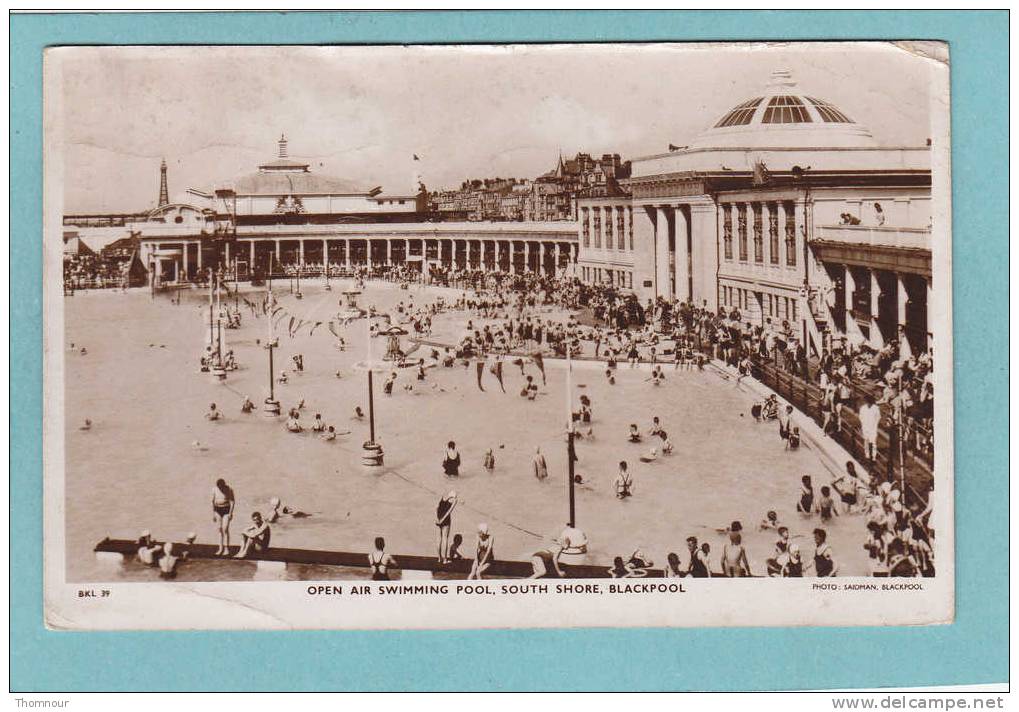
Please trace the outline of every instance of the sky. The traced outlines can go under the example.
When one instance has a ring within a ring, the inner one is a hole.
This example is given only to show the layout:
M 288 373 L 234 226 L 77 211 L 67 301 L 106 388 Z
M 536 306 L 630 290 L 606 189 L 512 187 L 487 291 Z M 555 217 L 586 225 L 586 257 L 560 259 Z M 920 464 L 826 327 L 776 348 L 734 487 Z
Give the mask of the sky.
M 64 173 L 64 212 L 135 212 L 156 206 L 161 158 L 166 158 L 171 199 L 183 199 L 186 187 L 211 189 L 275 157 L 279 135 L 286 133 L 291 157 L 306 159 L 313 170 L 393 193 L 411 192 L 418 174 L 429 188 L 456 187 L 466 178 L 534 177 L 554 167 L 558 155 L 618 153 L 625 159 L 666 151 L 668 144 L 685 145 L 735 105 L 759 93 L 775 69 L 791 70 L 801 92 L 831 101 L 887 145 L 923 145 L 931 132 L 930 61 L 887 44 L 770 44 L 748 45 L 576 45 L 321 47 L 84 47 L 49 50 L 45 62 L 60 71 L 46 89 L 46 109 L 54 127 L 46 149 L 59 149 Z

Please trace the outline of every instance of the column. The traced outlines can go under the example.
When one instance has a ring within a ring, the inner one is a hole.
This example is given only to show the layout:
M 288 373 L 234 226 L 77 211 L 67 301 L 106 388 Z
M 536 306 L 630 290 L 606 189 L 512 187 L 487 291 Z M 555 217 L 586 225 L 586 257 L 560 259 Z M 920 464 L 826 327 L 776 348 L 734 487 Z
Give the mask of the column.
M 771 264 L 771 256 L 770 252 L 771 248 L 770 231 L 770 210 L 768 200 L 762 200 L 759 204 L 761 212 L 762 247 L 763 263 L 766 266 Z
M 509 270 L 510 274 L 516 274 L 515 255 L 515 242 L 512 240 L 510 240 L 509 245 Z
M 182 244 L 182 265 L 184 273 L 186 277 L 189 275 L 189 265 L 188 261 L 189 255 L 189 243 L 185 241 Z
M 901 273 L 896 273 L 897 287 L 897 322 L 899 326 L 907 326 L 907 314 L 906 314 L 908 298 L 909 297 L 905 282 L 902 277 Z
M 225 242 L 224 245 L 225 257 L 225 261 L 228 266 L 231 262 L 231 254 L 230 256 L 231 251 L 229 242 Z
M 255 242 L 253 238 L 249 243 L 249 273 L 253 270 L 255 261 Z
M 471 259 L 471 242 L 472 242 L 469 238 L 465 240 L 465 267 L 470 270 L 472 266 Z
M 933 311 L 932 292 L 932 279 L 928 277 L 925 281 L 926 285 L 926 303 L 925 307 L 926 317 L 927 345 L 928 350 L 934 347 L 933 338 L 933 326 L 932 315 Z
M 524 263 L 524 273 L 531 272 L 531 246 L 530 242 L 526 241 L 524 243 L 524 254 L 525 258 Z
M 561 251 L 561 246 L 559 242 L 554 242 L 554 252 L 555 266 L 553 275 L 557 275 L 561 267 L 560 265 Z
M 615 251 L 616 247 L 616 240 L 614 212 L 613 206 L 604 206 L 602 210 L 603 224 L 603 230 L 605 242 L 605 249 Z
M 783 266 L 787 265 L 787 259 L 786 232 L 787 218 L 785 206 L 786 202 L 780 199 L 777 204 L 778 218 L 778 222 L 777 226 L 779 239 L 779 265 Z
M 855 295 L 855 279 L 850 266 L 845 264 L 844 269 L 845 278 L 844 281 L 845 303 L 845 320 L 846 330 L 844 336 L 847 336 L 858 331 L 853 313 L 853 307 Z
M 545 274 L 545 243 L 540 241 L 539 246 L 539 266 L 538 273 L 541 275 Z
M 457 269 L 457 241 L 454 237 L 451 241 L 451 266 L 453 269 Z
M 670 235 L 670 227 L 666 208 L 662 207 L 654 208 L 656 214 L 655 223 L 655 246 L 654 250 L 655 270 L 655 277 L 654 294 L 671 301 L 673 295 L 671 279 L 669 239 Z
M 392 239 L 388 238 L 386 240 L 386 265 L 392 265 Z
M 698 283 L 698 299 L 704 299 L 700 294 L 703 290 L 702 280 L 697 278 L 698 267 L 695 261 L 691 266 L 690 245 L 687 240 L 688 232 L 688 222 L 687 217 L 682 206 L 678 205 L 674 209 L 674 219 L 673 223 L 675 239 L 675 296 L 680 301 L 687 301 L 693 299 L 691 291 L 691 283 L 695 278 Z M 695 234 L 694 244 L 700 236 Z
M 881 293 L 880 286 L 876 270 L 869 270 L 871 282 L 871 291 L 870 295 L 871 299 L 870 344 L 876 348 L 883 346 L 884 342 L 878 322 L 880 315 L 880 297 Z
M 500 252 L 500 241 L 497 237 L 494 241 L 494 254 L 495 268 L 497 271 L 501 271 Z
M 196 265 L 199 272 L 202 270 L 202 246 L 200 241 L 196 241 L 197 260 Z
M 441 266 L 443 261 L 443 238 L 437 238 L 437 259 Z
M 277 265 L 280 261 L 281 255 L 281 242 L 278 238 L 274 240 L 275 246 L 275 258 Z
M 348 269 L 351 267 L 350 252 L 350 242 L 349 238 L 344 238 L 344 258 L 345 268 Z
M 364 241 L 365 243 L 366 267 L 370 270 L 372 266 L 372 240 L 366 237 Z
M 801 238 L 805 240 L 805 226 L 804 205 L 798 202 L 793 202 L 793 208 L 794 230 L 794 242 L 793 246 L 794 253 L 792 262 L 796 265 L 800 263 L 799 255 L 801 254 L 800 243 Z M 802 274 L 806 276 L 806 264 L 802 268 Z
M 404 240 L 404 254 L 403 263 L 405 267 L 409 262 L 411 244 L 411 240 L 408 238 Z M 422 249 L 422 270 L 423 268 L 424 256 L 424 252 Z
M 299 265 L 303 267 L 305 260 L 305 249 L 304 240 L 300 238 L 299 243 Z
M 322 261 L 323 269 L 326 269 L 329 263 L 328 248 L 328 240 L 324 239 L 322 241 Z

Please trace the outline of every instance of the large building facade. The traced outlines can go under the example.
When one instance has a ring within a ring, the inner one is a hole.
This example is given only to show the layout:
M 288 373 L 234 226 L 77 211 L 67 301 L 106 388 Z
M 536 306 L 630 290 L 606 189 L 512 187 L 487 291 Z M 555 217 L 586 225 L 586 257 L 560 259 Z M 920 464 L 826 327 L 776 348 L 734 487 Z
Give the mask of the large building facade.
M 632 160 L 632 177 L 621 182 L 629 197 L 578 200 L 579 275 L 585 280 L 634 290 L 643 299 L 686 301 L 712 309 L 738 309 L 744 320 L 763 325 L 788 323 L 817 354 L 834 338 L 879 347 L 893 338 L 905 339 L 913 350 L 926 350 L 930 339 L 927 304 L 931 281 L 931 193 L 930 146 L 888 146 L 876 140 L 870 131 L 828 102 L 800 92 L 788 72 L 776 72 L 766 90 L 734 107 L 688 144 L 665 153 Z
M 533 272 L 549 275 L 570 273 L 577 257 L 576 232 L 573 222 L 458 222 L 439 220 L 427 210 L 425 193 L 398 195 L 384 193 L 380 187 L 367 188 L 352 181 L 321 175 L 311 171 L 308 163 L 288 157 L 287 139 L 280 137 L 277 157 L 260 165 L 256 171 L 210 189 L 188 189 L 186 204 L 167 201 L 165 164 L 161 167 L 160 204 L 150 212 L 112 216 L 64 216 L 65 239 L 101 237 L 104 241 L 131 238 L 155 286 L 199 278 L 211 269 L 237 270 L 239 274 L 264 274 L 299 265 L 313 273 L 329 265 L 338 268 L 408 266 L 423 272 L 435 267 L 499 270 L 512 273 Z

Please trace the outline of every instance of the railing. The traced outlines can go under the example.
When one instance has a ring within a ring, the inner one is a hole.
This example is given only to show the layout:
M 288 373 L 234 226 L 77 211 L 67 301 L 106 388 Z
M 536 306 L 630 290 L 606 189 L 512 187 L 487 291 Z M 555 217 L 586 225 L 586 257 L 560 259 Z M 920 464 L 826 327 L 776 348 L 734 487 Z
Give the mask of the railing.
M 823 393 L 819 386 L 799 375 L 777 366 L 770 360 L 752 356 L 753 376 L 820 426 L 824 423 Z M 933 485 L 933 435 L 913 419 L 906 417 L 901 436 L 907 493 L 912 497 L 911 503 L 927 501 L 927 496 Z M 881 478 L 899 481 L 899 429 L 885 427 L 883 423 L 878 432 L 877 449 L 873 471 Z M 828 435 L 859 461 L 865 461 L 862 435 L 857 413 L 849 407 L 843 407 L 841 413 L 841 428 Z M 859 402 L 867 390 L 855 382 L 852 386 L 852 402 Z M 713 352 L 713 345 L 705 344 L 702 350 L 712 357 L 721 357 Z M 811 367 L 805 366 L 808 378 Z
M 850 244 L 931 250 L 931 230 L 927 228 L 843 225 L 823 225 L 814 227 L 814 238 L 820 240 Z

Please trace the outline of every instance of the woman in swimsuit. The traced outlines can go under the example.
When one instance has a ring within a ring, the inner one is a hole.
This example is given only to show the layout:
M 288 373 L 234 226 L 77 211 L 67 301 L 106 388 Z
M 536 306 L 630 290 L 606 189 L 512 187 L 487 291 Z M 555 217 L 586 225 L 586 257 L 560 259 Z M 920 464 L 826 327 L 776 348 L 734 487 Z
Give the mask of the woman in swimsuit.
M 390 555 L 385 553 L 385 541 L 383 537 L 376 537 L 374 542 L 375 550 L 368 555 L 369 565 L 372 571 L 372 575 L 371 579 L 379 581 L 390 580 L 388 569 L 395 568 L 397 564 L 394 558 Z
M 698 578 L 705 578 L 710 577 L 710 572 L 707 563 L 706 553 L 703 554 L 698 547 L 698 539 L 692 536 L 687 538 L 687 543 L 690 556 L 689 564 L 685 573 L 686 576 Z
M 452 513 L 457 503 L 457 492 L 451 491 L 439 500 L 436 512 L 436 525 L 439 530 L 438 557 L 438 561 L 441 565 L 449 560 L 448 552 L 449 544 L 449 535 L 451 527 L 451 519 Z
M 796 508 L 798 512 L 808 516 L 813 513 L 814 507 L 814 494 L 811 479 L 809 475 L 804 475 L 801 480 L 801 496 Z
M 478 525 L 478 535 L 475 560 L 468 578 L 480 580 L 491 565 L 494 560 L 494 538 L 489 532 L 488 524 L 483 523 Z
M 729 541 L 723 546 L 723 550 L 721 564 L 723 572 L 726 576 L 731 578 L 749 576 L 749 566 L 745 549 L 742 543 L 741 534 L 737 531 L 729 531 Z
M 685 574 L 681 569 L 679 556 L 674 552 L 670 552 L 667 557 L 667 565 L 664 572 L 665 578 L 679 578 Z
M 791 544 L 789 547 L 789 558 L 782 572 L 783 577 L 803 577 L 803 564 L 798 544 Z
M 447 445 L 447 450 L 442 465 L 446 477 L 459 477 L 459 469 L 461 462 L 461 458 L 454 441 L 449 441 Z
M 816 548 L 814 558 L 814 566 L 815 572 L 818 577 L 834 577 L 837 573 L 837 566 L 833 558 L 831 549 L 826 540 L 826 530 L 818 528 L 813 531 Z
M 226 554 L 230 544 L 229 528 L 235 505 L 234 491 L 226 483 L 224 479 L 220 478 L 216 482 L 212 497 L 212 506 L 214 514 L 213 522 L 217 525 L 220 538 L 220 546 L 214 554 L 218 556 Z

